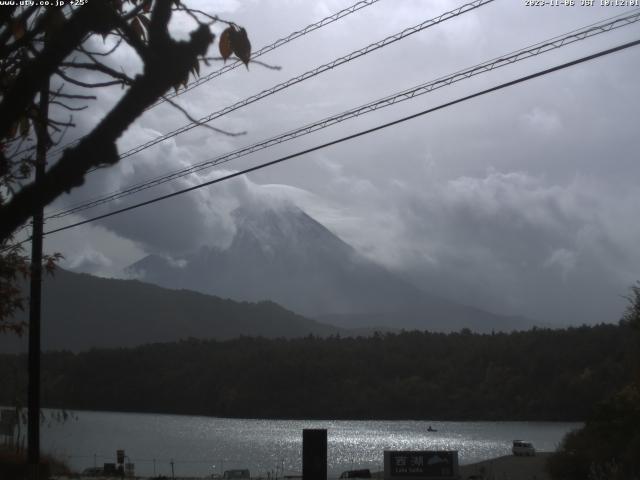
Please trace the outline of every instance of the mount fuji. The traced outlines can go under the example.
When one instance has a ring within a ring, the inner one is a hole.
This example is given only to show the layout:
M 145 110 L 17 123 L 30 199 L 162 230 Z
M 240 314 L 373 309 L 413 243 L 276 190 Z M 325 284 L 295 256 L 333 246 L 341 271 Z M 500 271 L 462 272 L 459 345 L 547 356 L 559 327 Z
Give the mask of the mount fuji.
M 453 331 L 463 328 L 484 332 L 495 330 L 506 331 L 531 327 L 531 322 L 524 318 L 499 315 L 461 304 L 423 291 L 361 254 L 298 207 L 288 205 L 275 208 L 268 206 L 239 207 L 232 214 L 236 227 L 235 237 L 227 248 L 203 247 L 192 253 L 170 259 L 152 253 L 127 268 L 128 274 L 142 281 L 173 289 L 185 289 L 243 301 L 270 300 L 303 315 L 346 328 L 380 327 L 384 328 Z

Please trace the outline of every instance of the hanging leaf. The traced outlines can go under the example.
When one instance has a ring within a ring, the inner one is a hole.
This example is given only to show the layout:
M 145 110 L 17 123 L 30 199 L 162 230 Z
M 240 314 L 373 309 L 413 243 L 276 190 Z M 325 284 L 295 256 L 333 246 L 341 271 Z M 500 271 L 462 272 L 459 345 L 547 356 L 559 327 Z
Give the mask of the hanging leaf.
M 138 18 L 139 17 L 135 17 L 131 20 L 130 25 L 131 27 L 134 32 L 140 39 L 144 41 L 145 39 L 145 33 L 142 24 Z
M 247 67 L 250 60 L 251 54 L 251 45 L 246 31 L 243 27 L 238 30 L 233 32 L 231 39 L 231 44 L 233 51 L 237 57 L 239 57 Z
M 232 36 L 235 32 L 234 28 L 230 26 L 221 33 L 219 40 L 219 50 L 222 57 L 225 61 L 230 57 L 233 51 L 231 40 Z
M 31 123 L 35 125 L 37 123 L 41 122 L 41 113 L 39 109 L 34 105 L 33 105 L 28 109 L 27 116 L 30 120 L 31 118 Z
M 195 77 L 199 76 L 200 70 L 200 63 L 198 59 L 197 58 L 191 69 L 191 71 Z
M 10 129 L 8 133 L 8 138 L 11 139 L 15 137 L 18 131 L 18 127 L 19 127 L 18 123 L 14 123 L 10 128 Z
M 24 114 L 20 119 L 20 135 L 24 137 L 28 135 L 30 128 L 30 123 L 28 117 Z
M 16 40 L 20 40 L 25 34 L 26 30 L 24 22 L 17 20 L 15 20 L 12 24 L 11 29 L 12 27 L 12 32 L 15 39 Z
M 144 26 L 147 30 L 148 31 L 150 27 L 151 23 L 150 19 L 144 15 L 138 15 L 138 19 Z

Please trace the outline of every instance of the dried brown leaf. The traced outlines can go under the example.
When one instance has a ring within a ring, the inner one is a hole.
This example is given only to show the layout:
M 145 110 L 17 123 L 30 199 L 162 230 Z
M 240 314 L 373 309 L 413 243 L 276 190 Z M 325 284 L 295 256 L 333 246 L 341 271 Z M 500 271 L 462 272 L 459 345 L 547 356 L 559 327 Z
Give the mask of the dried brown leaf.
M 141 40 L 145 40 L 145 32 L 142 24 L 136 15 L 136 17 L 135 17 L 131 20 L 130 25 L 132 29 Z
M 243 27 L 238 30 L 233 32 L 231 36 L 231 43 L 233 51 L 237 57 L 241 59 L 243 63 L 247 66 L 250 60 L 251 54 L 251 45 L 246 31 Z
M 30 128 L 30 123 L 28 118 L 26 115 L 22 115 L 20 119 L 20 135 L 23 136 L 27 136 L 29 132 Z
M 150 19 L 147 16 L 143 15 L 138 15 L 138 19 L 143 25 L 147 30 L 149 30 L 151 23 Z
M 8 133 L 8 138 L 12 139 L 13 138 L 15 137 L 18 131 L 18 127 L 19 127 L 18 123 L 14 123 L 11 127 Z
M 197 58 L 191 69 L 191 71 L 195 77 L 199 76 L 200 70 L 200 63 L 198 59 Z
M 225 61 L 230 57 L 233 52 L 232 43 L 231 39 L 235 32 L 235 30 L 230 26 L 224 30 L 220 36 L 219 41 L 219 50 L 222 57 Z
M 18 20 L 14 20 L 16 21 L 13 21 L 11 27 L 13 35 L 15 39 L 15 40 L 19 40 L 25 35 L 26 31 L 25 25 L 24 22 Z

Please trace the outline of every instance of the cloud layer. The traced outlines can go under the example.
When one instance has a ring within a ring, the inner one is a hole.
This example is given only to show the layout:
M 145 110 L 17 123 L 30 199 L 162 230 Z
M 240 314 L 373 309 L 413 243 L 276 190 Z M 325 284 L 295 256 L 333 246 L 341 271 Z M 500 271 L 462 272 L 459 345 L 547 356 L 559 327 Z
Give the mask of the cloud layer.
M 553 323 L 616 321 L 625 303 L 620 297 L 640 274 L 640 228 L 635 218 L 640 204 L 637 121 L 640 100 L 633 80 L 640 72 L 640 51 L 630 50 L 450 108 L 354 142 L 326 149 L 282 165 L 105 220 L 95 227 L 87 227 L 49 238 L 49 249 L 65 252 L 69 267 L 109 276 L 149 252 L 173 257 L 206 245 L 226 246 L 236 232 L 229 213 L 239 205 L 293 201 L 370 257 L 392 268 L 426 289 L 502 313 L 522 314 Z M 525 8 L 521 2 L 497 2 L 409 38 L 219 119 L 214 126 L 234 131 L 249 131 L 245 137 L 225 137 L 199 127 L 89 177 L 85 186 L 57 202 L 59 208 L 179 169 L 371 100 L 624 11 L 619 8 Z M 348 52 L 456 6 L 459 1 L 434 2 L 381 2 L 263 57 L 266 62 L 284 66 L 280 72 L 257 67 L 239 69 L 178 98 L 194 117 L 203 116 Z M 226 165 L 222 169 L 194 174 L 135 197 L 138 201 L 170 192 L 434 106 L 464 95 L 631 39 L 633 26 L 473 79 Z M 255 49 L 348 5 L 344 2 L 285 2 L 218 2 L 214 9 L 248 28 Z M 122 151 L 187 123 L 185 117 L 167 104 L 150 111 L 120 140 Z M 94 124 L 121 92 L 115 88 L 101 92 L 100 100 L 78 116 L 85 129 Z M 113 62 L 134 73 L 136 59 L 125 52 Z M 182 36 L 192 27 L 185 18 L 173 27 Z M 90 213 L 100 213 L 129 204 L 129 198 Z M 212 5 L 205 2 L 199 7 L 211 11 Z

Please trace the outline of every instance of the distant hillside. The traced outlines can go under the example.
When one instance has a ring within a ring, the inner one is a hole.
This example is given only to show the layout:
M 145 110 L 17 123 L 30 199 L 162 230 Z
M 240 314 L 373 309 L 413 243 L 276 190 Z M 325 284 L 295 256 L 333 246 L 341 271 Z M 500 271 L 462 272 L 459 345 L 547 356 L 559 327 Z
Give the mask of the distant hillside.
M 94 350 L 78 354 L 59 352 L 43 356 L 43 401 L 46 406 L 63 408 L 267 418 L 443 419 L 494 420 L 583 420 L 593 406 L 605 399 L 628 381 L 635 352 L 635 340 L 628 326 L 602 325 L 561 330 L 536 330 L 507 334 L 482 335 L 466 333 L 445 334 L 422 332 L 376 335 L 367 338 L 309 337 L 294 339 L 259 339 L 246 337 L 225 341 L 185 341 L 176 343 L 148 345 L 131 349 Z M 0 378 L 8 379 L 6 385 L 26 385 L 26 356 L 0 356 Z M 14 393 L 0 383 L 0 404 L 8 404 Z
M 227 249 L 203 247 L 199 250 L 175 259 L 167 259 L 157 255 L 149 255 L 129 267 L 127 272 L 143 281 L 169 288 L 183 288 L 240 300 L 256 301 L 271 300 L 307 317 L 338 322 L 342 328 L 383 327 L 387 329 L 414 329 L 440 331 L 456 331 L 466 327 L 478 332 L 507 331 L 531 328 L 533 322 L 524 318 L 499 315 L 468 306 L 422 291 L 361 254 L 299 208 L 289 205 L 277 209 L 267 206 L 247 206 L 237 209 L 233 214 L 237 233 Z
M 168 342 L 191 337 L 202 339 L 227 339 L 244 335 L 287 338 L 305 336 L 309 334 L 326 335 L 339 332 L 339 329 L 310 320 L 291 312 L 272 302 L 248 303 L 229 300 L 184 290 L 170 290 L 132 280 L 105 279 L 58 269 L 54 277 L 47 277 L 44 284 L 43 295 L 42 345 L 44 350 L 68 349 L 74 351 L 86 350 L 93 347 L 124 347 L 156 342 Z M 0 335 L 0 352 L 16 352 L 24 343 L 6 335 Z

